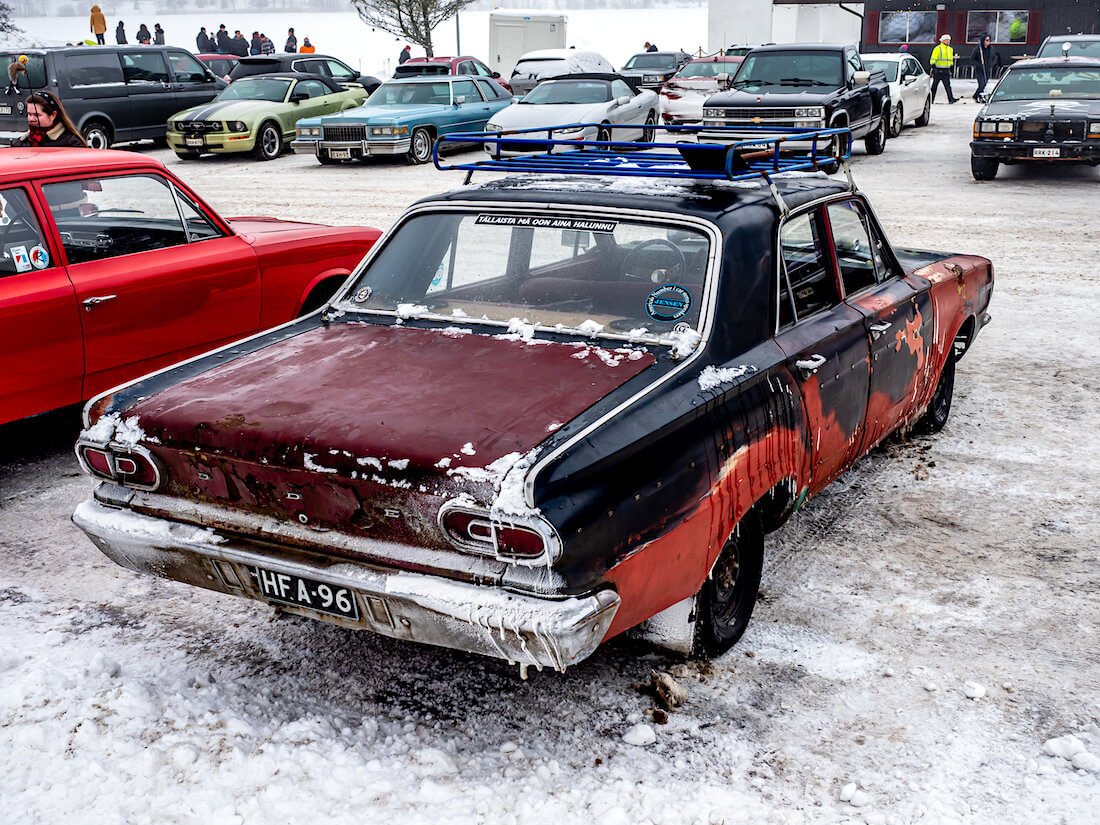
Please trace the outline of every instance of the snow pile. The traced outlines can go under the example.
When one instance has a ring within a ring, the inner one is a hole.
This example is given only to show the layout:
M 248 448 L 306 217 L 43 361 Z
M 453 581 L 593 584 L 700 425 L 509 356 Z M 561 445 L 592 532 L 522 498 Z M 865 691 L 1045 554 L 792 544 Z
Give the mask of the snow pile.
M 713 366 L 706 367 L 700 374 L 698 381 L 701 390 L 705 391 L 717 388 L 725 384 L 731 384 L 745 375 L 756 371 L 756 367 L 751 365 L 745 365 L 728 368 L 717 368 Z
M 122 420 L 120 413 L 112 413 L 101 417 L 93 426 L 82 431 L 81 438 L 85 440 L 100 444 L 115 443 L 122 446 L 133 447 L 148 438 L 141 427 L 137 416 L 132 416 Z

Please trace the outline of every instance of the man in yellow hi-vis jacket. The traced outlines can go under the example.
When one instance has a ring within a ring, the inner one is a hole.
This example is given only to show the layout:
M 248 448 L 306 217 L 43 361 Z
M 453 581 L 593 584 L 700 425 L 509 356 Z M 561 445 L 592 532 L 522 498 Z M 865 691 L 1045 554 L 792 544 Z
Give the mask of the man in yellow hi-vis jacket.
M 951 89 L 950 78 L 954 63 L 954 52 L 950 45 L 951 39 L 950 35 L 945 34 L 940 37 L 940 43 L 933 49 L 930 60 L 931 70 L 933 79 L 931 93 L 931 101 L 934 103 L 939 84 L 942 82 L 947 95 L 949 105 L 958 102 Z

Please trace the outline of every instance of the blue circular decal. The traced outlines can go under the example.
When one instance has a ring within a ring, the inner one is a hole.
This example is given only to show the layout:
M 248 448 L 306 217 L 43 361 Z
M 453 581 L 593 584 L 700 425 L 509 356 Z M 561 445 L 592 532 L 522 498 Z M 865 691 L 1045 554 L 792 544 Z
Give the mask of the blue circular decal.
M 684 317 L 689 312 L 692 302 L 691 294 L 681 286 L 673 284 L 665 284 L 653 290 L 649 295 L 646 302 L 646 310 L 648 315 L 656 321 L 666 323 L 674 322 Z

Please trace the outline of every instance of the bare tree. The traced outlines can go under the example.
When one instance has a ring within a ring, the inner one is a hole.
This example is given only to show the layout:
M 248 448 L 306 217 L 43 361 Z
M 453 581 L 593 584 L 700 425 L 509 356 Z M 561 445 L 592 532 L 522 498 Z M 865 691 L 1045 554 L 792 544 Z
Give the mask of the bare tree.
M 434 56 L 431 30 L 478 0 L 350 0 L 361 18 L 369 25 L 395 35 L 423 47 L 429 57 Z
M 13 10 L 9 4 L 5 2 L 0 2 L 0 34 L 8 34 L 21 33 L 22 29 L 14 25 L 11 21 Z

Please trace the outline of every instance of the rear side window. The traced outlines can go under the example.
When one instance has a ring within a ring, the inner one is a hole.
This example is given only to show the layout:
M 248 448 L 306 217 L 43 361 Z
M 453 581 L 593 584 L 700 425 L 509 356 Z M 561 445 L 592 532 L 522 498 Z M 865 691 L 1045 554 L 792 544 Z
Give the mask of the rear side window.
M 123 70 L 126 81 L 130 83 L 143 83 L 150 82 L 169 83 L 169 76 L 160 51 L 153 52 L 129 52 L 122 55 Z
M 350 81 L 356 77 L 356 73 L 348 67 L 338 61 L 332 59 L 324 61 L 324 66 L 328 69 L 324 73 L 329 75 L 338 81 Z
M 502 88 L 491 83 L 487 80 L 478 79 L 476 83 L 486 100 L 495 100 L 510 96 Z
M 176 82 L 204 82 L 206 78 L 206 71 L 202 64 L 188 53 L 172 51 L 168 55 Z
M 816 212 L 808 212 L 785 221 L 780 234 L 780 242 L 784 276 L 781 283 L 779 317 L 781 328 L 839 303 L 839 295 L 827 261 L 827 247 L 824 242 Z
M 73 88 L 88 86 L 110 84 L 120 84 L 124 82 L 123 74 L 118 55 L 114 53 L 105 53 L 90 52 L 82 54 L 69 54 L 64 57 L 62 75 Z
M 17 76 L 17 88 L 24 90 L 42 88 L 46 86 L 47 82 L 45 62 L 44 56 L 30 54 L 26 56 L 27 60 L 24 64 L 26 72 L 20 72 Z M 5 54 L 2 59 L 6 70 L 8 64 L 18 61 L 23 54 L 18 52 Z
M 52 265 L 37 217 L 24 190 L 20 188 L 0 190 L 0 278 L 28 271 L 46 269 Z

